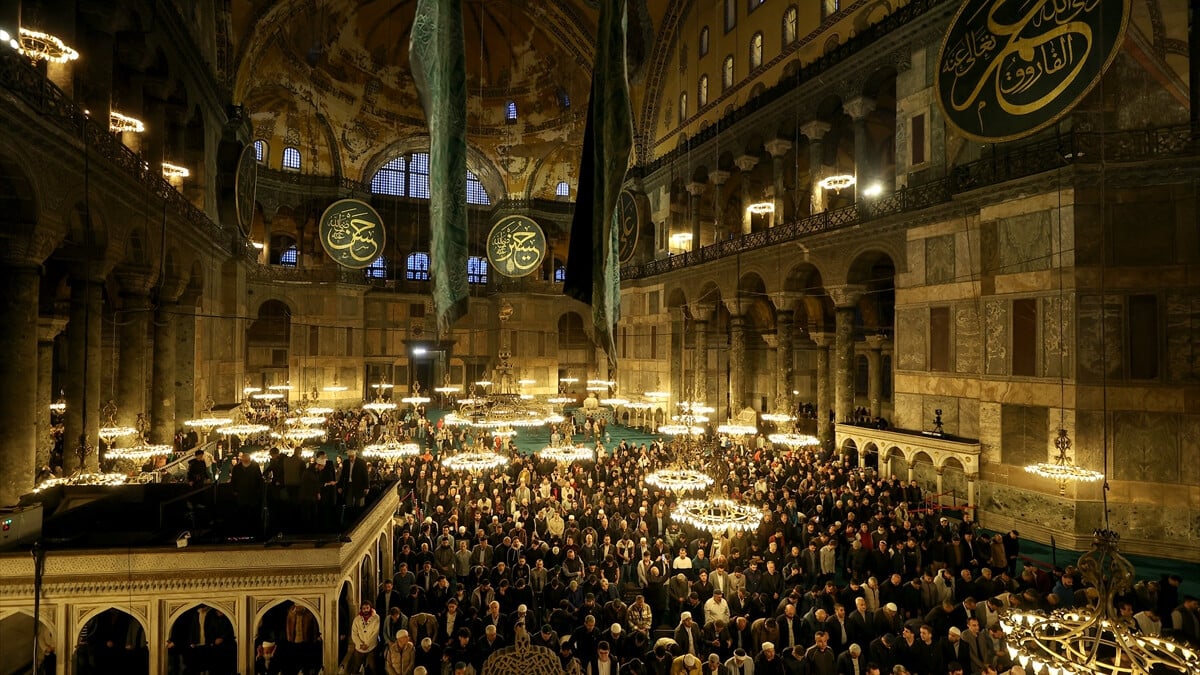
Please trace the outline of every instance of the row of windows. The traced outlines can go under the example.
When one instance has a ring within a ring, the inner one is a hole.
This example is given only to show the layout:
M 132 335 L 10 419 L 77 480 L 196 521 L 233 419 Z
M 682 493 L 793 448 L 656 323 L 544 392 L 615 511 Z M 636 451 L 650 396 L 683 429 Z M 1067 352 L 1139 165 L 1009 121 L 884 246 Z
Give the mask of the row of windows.
M 737 0 L 725 0 L 724 11 L 724 26 L 726 34 L 731 31 L 737 26 Z M 841 0 L 819 0 L 822 14 L 822 20 L 840 11 Z M 708 52 L 708 27 L 704 26 L 701 31 L 700 52 L 702 57 Z M 791 21 L 794 36 L 797 11 L 796 6 L 790 6 L 785 13 L 785 33 L 789 16 Z M 747 12 L 748 14 L 764 4 L 766 0 L 747 0 L 748 4 Z M 790 40 L 785 39 L 785 43 L 790 43 Z
M 299 171 L 301 167 L 301 155 L 299 149 L 289 146 L 284 148 L 281 166 L 284 170 L 295 171 Z M 262 140 L 256 140 L 253 144 L 256 161 L 261 164 L 265 164 L 267 160 L 268 150 L 266 142 Z
M 406 280 L 421 281 L 429 280 L 430 255 L 426 252 L 414 252 L 407 257 L 405 276 Z M 488 263 L 486 258 L 481 256 L 469 256 L 467 263 L 468 284 L 485 285 L 488 280 Z M 364 272 L 367 278 L 384 279 L 388 278 L 388 262 L 386 256 L 379 256 Z M 279 266 L 296 267 L 298 263 L 298 249 L 296 245 L 292 245 L 280 253 Z M 553 278 L 556 283 L 565 283 L 566 270 L 565 265 L 556 260 Z

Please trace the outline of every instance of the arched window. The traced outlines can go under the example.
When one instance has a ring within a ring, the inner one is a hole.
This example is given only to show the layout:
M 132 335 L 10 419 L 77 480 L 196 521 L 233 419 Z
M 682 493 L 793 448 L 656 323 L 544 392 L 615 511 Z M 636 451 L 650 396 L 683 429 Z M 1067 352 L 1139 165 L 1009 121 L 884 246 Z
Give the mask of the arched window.
M 765 0 L 748 0 L 748 13 L 753 11 L 765 3 Z
M 284 170 L 299 171 L 301 167 L 301 155 L 299 150 L 294 147 L 285 147 L 283 152 L 282 161 L 282 167 Z
M 366 278 L 381 279 L 387 279 L 387 258 L 381 255 L 375 259 L 365 271 Z
M 469 256 L 467 263 L 467 279 L 469 284 L 476 284 L 481 285 L 487 283 L 488 271 L 488 264 L 486 258 L 478 256 Z
M 797 7 L 793 5 L 786 10 L 783 19 L 783 46 L 789 46 L 797 40 L 798 32 L 798 11 Z
M 564 283 L 566 278 L 566 266 L 559 261 L 556 261 L 553 276 L 554 283 Z
M 700 31 L 699 40 L 699 56 L 702 57 L 707 55 L 709 51 L 709 30 L 708 26 L 704 26 Z
M 429 153 L 415 153 L 410 156 L 408 163 L 408 185 L 407 196 L 415 198 L 429 199 Z
M 570 197 L 570 191 L 569 184 L 565 181 L 559 181 L 556 186 L 555 193 L 557 197 Z
M 506 102 L 505 111 L 505 118 L 507 122 L 512 123 L 517 121 L 517 107 L 515 101 L 511 100 Z
M 409 255 L 406 262 L 406 280 L 428 281 L 429 277 L 429 254 L 426 252 L 414 252 Z
M 822 19 L 826 18 L 840 11 L 840 0 L 822 0 Z
M 557 93 L 557 97 L 559 105 L 562 110 L 566 110 L 570 108 L 571 103 L 569 93 L 565 89 L 560 87 Z
M 406 192 L 407 176 L 405 159 L 402 155 L 390 161 L 378 170 L 371 182 L 371 193 L 376 194 L 398 196 L 404 196 Z
M 298 251 L 297 246 L 293 244 L 280 253 L 279 264 L 280 266 L 296 267 L 298 263 Z
M 724 20 L 725 32 L 727 33 L 733 30 L 737 24 L 737 4 L 736 0 L 724 0 Z
M 750 42 L 749 55 L 749 66 L 752 71 L 761 66 L 763 57 L 763 34 L 760 32 L 753 35 Z
M 697 100 L 698 104 L 698 109 L 701 109 L 708 104 L 708 78 L 706 74 L 700 77 L 698 87 L 698 96 Z
M 734 77 L 734 58 L 732 55 L 728 55 L 724 60 L 722 72 L 722 83 L 723 91 L 728 89 L 733 85 Z
M 256 161 L 261 164 L 266 162 L 268 151 L 266 142 L 260 139 L 261 140 L 255 140 L 253 145 L 255 154 Z
M 478 205 L 490 205 L 490 198 L 478 177 L 472 172 L 467 170 L 466 187 L 467 203 Z
M 680 93 L 679 108 L 679 122 L 682 123 L 687 119 L 687 92 Z

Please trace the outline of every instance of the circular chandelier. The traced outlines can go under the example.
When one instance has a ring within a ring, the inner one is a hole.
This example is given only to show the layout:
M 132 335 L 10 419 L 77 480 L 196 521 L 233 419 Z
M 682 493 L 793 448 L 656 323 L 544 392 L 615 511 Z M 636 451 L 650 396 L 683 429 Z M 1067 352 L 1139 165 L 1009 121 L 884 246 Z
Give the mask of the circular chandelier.
M 1050 613 L 1009 608 L 1000 610 L 1000 623 L 1005 632 L 1009 656 L 1029 673 L 1037 675 L 1151 675 L 1162 672 L 1200 673 L 1200 652 L 1168 638 L 1140 636 L 1117 615 L 1113 600 L 1131 588 L 1134 577 L 1134 566 L 1118 552 L 1119 535 L 1111 530 L 1097 529 L 1095 533 L 1091 549 L 1080 557 L 1077 567 L 1084 580 L 1097 590 L 1099 598 L 1096 603 L 1080 609 L 1060 609 Z
M 128 481 L 128 475 L 121 473 L 80 473 L 69 476 L 49 478 L 45 480 L 32 490 L 36 493 L 60 485 L 83 486 L 112 486 L 124 484 Z
M 364 446 L 362 453 L 364 457 L 371 457 L 383 459 L 396 459 L 401 457 L 418 455 L 420 451 L 419 445 L 415 443 L 402 443 L 393 439 L 391 439 Z
M 773 214 L 775 211 L 775 204 L 772 202 L 758 202 L 750 204 L 747 208 L 747 212 L 753 215 L 760 215 Z
M 715 483 L 713 479 L 702 471 L 684 468 L 665 468 L 646 474 L 645 483 L 660 489 L 675 492 L 683 492 L 707 489 Z
M 1068 482 L 1095 482 L 1100 480 L 1104 477 L 1103 473 L 1078 466 L 1067 456 L 1073 444 L 1066 429 L 1060 429 L 1054 443 L 1058 453 L 1053 462 L 1044 462 L 1025 466 L 1027 472 L 1046 478 L 1057 481 L 1059 485 L 1060 494 L 1065 493 L 1065 487 Z
M 262 393 L 256 393 L 251 395 L 251 398 L 262 401 L 271 401 L 284 399 L 285 397 L 284 393 L 274 392 L 266 392 Z
M 598 379 L 588 379 L 585 388 L 587 391 L 598 392 L 605 392 L 615 385 L 614 381 Z
M 162 162 L 162 173 L 165 178 L 186 178 L 190 176 L 190 170 L 185 167 L 165 162 Z
M 609 406 L 614 408 L 629 405 L 630 401 L 627 399 L 619 397 L 603 398 L 599 401 L 602 405 Z
M 271 385 L 266 388 L 270 391 L 290 391 L 294 388 L 289 384 L 277 384 L 275 385 Z
M 335 412 L 334 408 L 317 406 L 310 406 L 303 411 L 307 414 L 314 416 L 323 416 L 331 414 Z
M 486 450 L 477 450 L 475 451 L 462 452 L 442 458 L 442 465 L 451 470 L 475 473 L 495 469 L 508 463 L 508 458 L 495 452 Z
M 243 437 L 268 432 L 271 428 L 265 425 L 257 424 L 244 423 L 242 424 L 232 424 L 217 428 L 216 432 L 221 435 Z
M 111 446 L 116 439 L 137 434 L 139 433 L 138 429 L 128 426 L 118 425 L 116 421 L 117 413 L 117 406 L 111 399 L 102 406 L 100 411 L 104 418 L 104 424 L 98 429 L 98 436 L 107 446 Z M 144 420 L 144 417 L 139 416 L 139 419 Z
M 193 427 L 209 431 L 215 428 L 228 425 L 232 422 L 227 418 L 205 417 L 190 419 L 183 422 L 185 426 Z
M 282 432 L 275 432 L 271 433 L 271 438 L 296 442 L 300 442 L 326 436 L 325 430 L 309 427 L 290 428 Z
M 144 123 L 140 120 L 116 111 L 110 111 L 109 128 L 110 132 L 119 133 L 129 132 L 136 133 L 142 133 L 145 129 Z
M 802 447 L 820 446 L 821 442 L 817 437 L 805 434 L 791 433 L 776 433 L 768 435 L 768 439 L 771 443 L 785 446 L 793 450 Z
M 170 455 L 174 450 L 173 446 L 162 444 L 147 444 L 144 443 L 126 448 L 113 448 L 106 451 L 105 458 L 116 460 L 145 461 L 154 457 Z
M 795 416 L 784 412 L 775 412 L 773 413 L 762 413 L 761 418 L 765 421 L 775 423 L 785 423 L 795 421 Z
M 577 462 L 586 462 L 594 460 L 595 454 L 593 449 L 582 445 L 566 445 L 556 446 L 548 445 L 537 452 L 538 457 L 544 460 L 553 461 L 560 464 L 569 464 Z
M 718 433 L 731 436 L 751 436 L 758 433 L 757 427 L 752 425 L 736 423 L 728 423 L 717 426 Z
M 6 31 L 0 30 L 0 41 L 6 42 L 32 61 L 44 60 L 51 63 L 63 63 L 78 59 L 79 55 L 78 51 L 68 46 L 59 38 L 50 34 L 21 27 L 19 31 L 19 39 L 13 37 Z
M 855 185 L 856 181 L 855 176 L 848 174 L 840 174 L 827 177 L 818 182 L 818 186 L 825 190 L 830 190 L 839 191 Z
M 414 382 L 411 394 L 401 399 L 401 403 L 409 404 L 415 406 L 429 403 L 431 400 L 430 398 L 421 394 L 421 386 L 419 382 Z
M 362 405 L 362 409 L 375 413 L 380 413 L 394 410 L 398 407 L 395 403 L 379 399 L 369 403 L 365 403 Z
M 751 506 L 723 498 L 711 499 L 684 499 L 679 501 L 671 513 L 672 519 L 687 525 L 715 534 L 733 530 L 751 532 L 757 529 L 764 519 L 762 511 Z
M 548 403 L 556 405 L 563 405 L 572 403 L 576 400 L 572 397 L 564 396 L 555 396 L 547 399 Z
M 695 436 L 703 435 L 704 431 L 703 427 L 684 424 L 666 424 L 658 427 L 657 431 L 661 434 L 672 436 L 688 435 Z

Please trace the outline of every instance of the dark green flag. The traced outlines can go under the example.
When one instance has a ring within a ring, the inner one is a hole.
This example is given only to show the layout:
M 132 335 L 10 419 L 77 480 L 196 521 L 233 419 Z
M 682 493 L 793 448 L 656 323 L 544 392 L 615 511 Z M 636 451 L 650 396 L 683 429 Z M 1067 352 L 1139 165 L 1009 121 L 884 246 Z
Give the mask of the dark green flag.
M 410 61 L 430 131 L 430 187 L 431 253 L 430 268 L 434 308 L 439 334 L 445 334 L 453 323 L 468 311 L 466 217 L 466 95 L 465 46 L 461 0 L 418 0 L 410 41 Z
M 632 116 L 626 66 L 626 0 L 601 0 L 598 37 L 593 68 L 591 94 L 585 133 L 575 214 L 573 220 L 564 293 L 591 305 L 596 337 L 614 368 L 616 364 L 614 332 L 620 313 L 619 273 L 616 217 L 616 202 L 627 172 L 632 144 Z

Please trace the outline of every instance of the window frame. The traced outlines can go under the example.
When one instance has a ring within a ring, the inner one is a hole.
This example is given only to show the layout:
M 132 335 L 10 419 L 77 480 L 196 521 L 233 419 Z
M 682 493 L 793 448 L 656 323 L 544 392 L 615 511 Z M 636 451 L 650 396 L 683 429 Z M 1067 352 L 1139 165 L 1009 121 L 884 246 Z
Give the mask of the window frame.
M 555 196 L 559 198 L 570 198 L 570 187 L 568 181 L 559 181 L 555 187 Z
M 517 122 L 518 118 L 518 110 L 515 100 L 506 100 L 504 114 L 506 123 L 513 124 Z
M 701 29 L 698 40 L 699 44 L 698 52 L 700 57 L 708 56 L 710 45 L 710 31 L 709 26 L 705 25 Z
M 297 147 L 293 146 L 286 146 L 283 150 L 281 162 L 281 169 L 287 171 L 300 172 L 302 167 L 302 155 Z M 294 166 L 289 164 L 289 157 L 294 157 L 295 161 Z
M 253 143 L 257 164 L 266 164 L 269 158 L 269 145 L 264 139 L 256 139 Z
M 407 172 L 408 182 L 406 188 L 408 197 L 416 199 L 430 199 L 430 172 L 430 157 L 428 152 L 415 152 L 408 155 L 407 164 Z M 421 162 L 413 161 L 421 157 Z M 418 168 L 414 168 L 414 164 L 418 164 Z
M 430 279 L 429 272 L 429 266 L 430 260 L 429 253 L 425 251 L 413 251 L 406 257 L 405 276 L 406 280 L 411 281 L 427 281 Z
M 700 76 L 697 87 L 698 96 L 697 97 L 698 111 L 708 104 L 708 77 L 706 73 Z
M 727 34 L 737 28 L 737 0 L 725 0 L 724 15 L 723 14 L 725 33 Z
M 763 65 L 764 37 L 763 33 L 760 31 L 751 36 L 749 47 L 749 69 L 753 71 L 759 68 Z
M 782 20 L 782 47 L 785 48 L 798 41 L 798 33 L 799 29 L 798 20 L 798 7 L 795 5 L 790 5 L 785 11 Z
M 407 196 L 408 178 L 408 164 L 407 157 L 402 154 L 395 157 L 379 168 L 372 177 L 370 185 L 372 194 L 385 195 L 399 197 Z M 398 186 L 398 191 L 379 190 L 376 183 L 384 172 L 395 175 L 395 181 L 389 181 L 389 185 L 393 184 Z M 399 162 L 400 167 L 392 166 Z
M 489 268 L 488 262 L 486 256 L 468 256 L 467 263 L 467 281 L 468 285 L 487 285 Z
M 733 87 L 736 77 L 736 63 L 733 54 L 728 54 L 722 63 L 722 92 L 726 91 Z
M 388 276 L 387 257 L 381 254 L 367 267 L 363 269 L 365 277 L 369 279 L 377 279 L 386 280 Z

